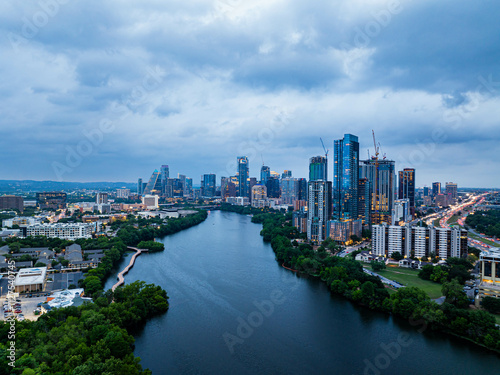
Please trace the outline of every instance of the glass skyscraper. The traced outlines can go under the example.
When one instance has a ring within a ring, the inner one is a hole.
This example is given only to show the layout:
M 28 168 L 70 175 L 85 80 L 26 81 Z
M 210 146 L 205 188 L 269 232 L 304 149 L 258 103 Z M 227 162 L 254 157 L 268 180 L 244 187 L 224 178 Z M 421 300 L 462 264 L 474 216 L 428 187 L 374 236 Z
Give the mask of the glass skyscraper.
M 238 196 L 243 197 L 249 197 L 249 164 L 247 156 L 241 156 L 237 158 L 238 180 Z
M 415 169 L 411 168 L 406 168 L 402 171 L 399 171 L 399 182 L 398 197 L 401 201 L 401 199 L 409 199 L 409 210 L 413 218 L 415 211 Z
M 327 179 L 327 159 L 321 156 L 318 156 L 310 158 L 309 167 L 309 180 L 311 181 L 322 180 L 326 181 Z
M 333 183 L 334 219 L 350 219 L 354 220 L 358 218 L 358 194 L 359 172 L 359 146 L 358 137 L 351 134 L 345 134 L 343 139 L 334 141 L 334 174 Z
M 263 165 L 261 168 L 260 183 L 265 186 L 270 177 L 270 168 L 267 166 Z

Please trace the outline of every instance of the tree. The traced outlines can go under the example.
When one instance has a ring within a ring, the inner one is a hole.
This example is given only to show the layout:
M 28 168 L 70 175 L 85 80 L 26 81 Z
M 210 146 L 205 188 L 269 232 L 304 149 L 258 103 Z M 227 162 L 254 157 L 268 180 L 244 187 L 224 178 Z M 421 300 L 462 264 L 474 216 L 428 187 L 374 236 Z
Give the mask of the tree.
M 399 252 L 393 252 L 391 257 L 395 260 L 398 261 L 402 260 L 403 258 L 404 260 L 404 256 Z
M 500 314 L 500 299 L 491 297 L 484 297 L 482 300 L 482 307 L 489 312 L 493 314 Z
M 378 271 L 386 269 L 386 265 L 385 262 L 381 261 L 381 262 L 373 260 L 372 259 L 371 264 L 370 262 L 371 266 L 374 271 Z
M 450 282 L 445 282 L 442 287 L 442 292 L 445 297 L 447 302 L 457 307 L 462 308 L 466 308 L 469 303 L 468 299 L 464 291 L 462 286 L 457 279 L 454 279 Z

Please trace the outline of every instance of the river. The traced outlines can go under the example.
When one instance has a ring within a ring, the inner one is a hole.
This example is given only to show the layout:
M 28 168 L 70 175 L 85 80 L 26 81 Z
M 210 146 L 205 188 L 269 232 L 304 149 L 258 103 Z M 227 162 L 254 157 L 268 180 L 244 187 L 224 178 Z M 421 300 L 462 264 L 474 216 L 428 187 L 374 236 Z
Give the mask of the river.
M 170 309 L 165 315 L 152 319 L 136 336 L 135 354 L 141 358 L 143 367 L 151 369 L 154 374 L 418 374 L 476 374 L 495 373 L 500 366 L 500 358 L 484 349 L 455 338 L 430 332 L 420 324 L 413 324 L 359 307 L 339 297 L 332 296 L 321 282 L 300 277 L 278 265 L 270 245 L 263 242 L 260 235 L 261 225 L 251 223 L 251 218 L 233 213 L 211 211 L 206 221 L 196 226 L 161 240 L 165 245 L 165 252 L 141 255 L 125 278 L 126 283 L 139 280 L 157 284 L 166 289 L 170 299 Z M 116 273 L 106 282 L 106 290 L 115 283 Z M 125 258 L 119 268 L 129 261 Z

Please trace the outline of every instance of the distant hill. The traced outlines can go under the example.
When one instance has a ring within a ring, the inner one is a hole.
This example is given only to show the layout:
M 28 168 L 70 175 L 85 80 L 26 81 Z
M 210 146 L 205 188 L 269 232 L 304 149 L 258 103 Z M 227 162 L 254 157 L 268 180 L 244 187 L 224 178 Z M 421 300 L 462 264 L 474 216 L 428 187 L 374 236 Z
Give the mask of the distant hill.
M 70 182 L 48 181 L 18 180 L 0 180 L 0 192 L 7 193 L 24 193 L 46 191 L 58 191 L 89 190 L 99 190 L 103 191 L 110 190 L 114 190 L 118 188 L 128 188 L 134 191 L 137 187 L 137 183 L 123 182 Z

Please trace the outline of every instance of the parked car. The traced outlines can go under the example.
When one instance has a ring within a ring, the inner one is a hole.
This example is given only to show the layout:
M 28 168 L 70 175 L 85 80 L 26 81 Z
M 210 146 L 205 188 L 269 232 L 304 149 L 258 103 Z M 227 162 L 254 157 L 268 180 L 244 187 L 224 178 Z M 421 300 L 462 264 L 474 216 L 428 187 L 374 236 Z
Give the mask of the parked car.
M 23 314 L 19 314 L 17 317 L 17 320 L 20 321 L 24 321 L 25 319 L 24 315 Z

